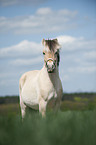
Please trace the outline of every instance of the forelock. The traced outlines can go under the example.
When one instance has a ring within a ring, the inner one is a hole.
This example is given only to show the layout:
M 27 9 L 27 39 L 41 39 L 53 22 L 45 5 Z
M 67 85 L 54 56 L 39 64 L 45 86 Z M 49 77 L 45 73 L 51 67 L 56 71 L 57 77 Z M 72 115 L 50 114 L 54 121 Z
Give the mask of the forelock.
M 58 39 L 48 40 L 50 39 L 46 40 L 45 41 L 45 47 L 46 45 L 49 49 L 51 51 L 56 52 L 54 51 L 59 50 L 60 46 L 57 40 Z

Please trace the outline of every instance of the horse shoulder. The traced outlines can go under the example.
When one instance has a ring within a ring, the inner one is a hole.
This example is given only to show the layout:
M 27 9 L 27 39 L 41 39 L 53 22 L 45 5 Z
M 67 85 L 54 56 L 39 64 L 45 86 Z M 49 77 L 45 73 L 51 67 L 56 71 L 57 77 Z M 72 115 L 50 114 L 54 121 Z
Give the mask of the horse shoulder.
M 25 74 L 23 74 L 20 79 L 19 81 L 19 85 L 20 93 L 26 81 L 27 77 L 27 75 Z
M 23 74 L 20 79 L 19 82 L 19 87 L 20 91 L 21 91 L 24 85 L 28 79 L 28 78 L 32 77 L 33 79 L 36 74 L 37 74 L 38 70 L 33 70 L 35 71 L 30 71 Z

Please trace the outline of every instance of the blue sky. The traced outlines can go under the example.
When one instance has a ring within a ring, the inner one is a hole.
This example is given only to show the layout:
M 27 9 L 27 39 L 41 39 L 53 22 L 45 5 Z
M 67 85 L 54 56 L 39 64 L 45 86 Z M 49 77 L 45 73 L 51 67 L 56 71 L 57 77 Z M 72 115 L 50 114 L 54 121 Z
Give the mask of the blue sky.
M 57 38 L 62 47 L 61 50 L 61 60 L 59 69 L 60 71 L 60 76 L 62 81 L 64 92 L 96 92 L 96 1 L 94 0 L 58 0 L 15 0 L 0 0 L 0 95 L 19 95 L 19 79 L 22 74 L 27 71 L 37 69 L 41 69 L 43 65 L 43 58 L 42 51 L 43 47 L 41 42 L 44 37 L 46 39 L 51 38 Z

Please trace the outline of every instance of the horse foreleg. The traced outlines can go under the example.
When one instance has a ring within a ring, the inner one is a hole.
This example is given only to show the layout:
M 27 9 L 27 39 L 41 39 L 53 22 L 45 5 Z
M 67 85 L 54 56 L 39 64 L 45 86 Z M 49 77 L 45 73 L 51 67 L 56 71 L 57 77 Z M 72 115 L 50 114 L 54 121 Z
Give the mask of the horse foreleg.
M 40 98 L 39 103 L 39 111 L 42 115 L 42 117 L 45 117 L 46 113 L 46 108 L 47 102 L 42 98 Z
M 55 101 L 55 112 L 61 111 L 60 110 L 61 102 L 61 98 L 57 98 Z

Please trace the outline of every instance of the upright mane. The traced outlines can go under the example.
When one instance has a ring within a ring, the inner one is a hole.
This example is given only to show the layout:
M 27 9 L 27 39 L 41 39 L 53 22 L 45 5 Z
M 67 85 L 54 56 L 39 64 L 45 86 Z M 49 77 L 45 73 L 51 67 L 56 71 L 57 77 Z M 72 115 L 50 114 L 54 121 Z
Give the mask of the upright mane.
M 49 50 L 55 52 L 55 50 L 59 50 L 60 46 L 60 44 L 59 44 L 57 39 L 49 40 L 51 39 L 45 40 L 44 38 L 42 42 L 43 44 L 44 45 L 49 47 L 47 48 L 51 49 Z

